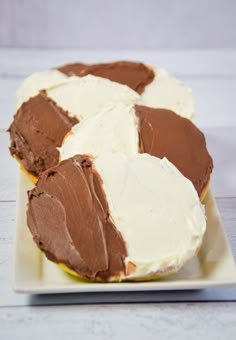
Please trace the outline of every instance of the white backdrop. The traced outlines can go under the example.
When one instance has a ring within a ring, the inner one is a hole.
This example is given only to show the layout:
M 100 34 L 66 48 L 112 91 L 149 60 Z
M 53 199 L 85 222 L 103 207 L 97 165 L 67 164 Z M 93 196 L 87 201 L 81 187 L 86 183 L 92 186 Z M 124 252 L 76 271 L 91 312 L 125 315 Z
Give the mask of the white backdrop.
M 188 48 L 221 48 L 236 47 L 236 0 L 128 0 L 33 0 L 0 0 L 0 47 L 34 47 L 59 48 L 108 49 L 165 49 Z

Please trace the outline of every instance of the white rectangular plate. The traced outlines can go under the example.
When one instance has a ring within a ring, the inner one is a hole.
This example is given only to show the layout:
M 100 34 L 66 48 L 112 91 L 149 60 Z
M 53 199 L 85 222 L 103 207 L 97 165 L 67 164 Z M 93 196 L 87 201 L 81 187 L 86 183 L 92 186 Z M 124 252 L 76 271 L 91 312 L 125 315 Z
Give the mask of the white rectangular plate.
M 196 257 L 177 273 L 161 280 L 149 282 L 101 283 L 89 283 L 73 277 L 63 271 L 57 266 L 46 259 L 38 249 L 34 242 L 26 224 L 26 210 L 27 196 L 26 192 L 33 187 L 32 183 L 24 173 L 20 171 L 18 188 L 16 226 L 15 235 L 14 260 L 14 289 L 18 292 L 25 292 L 34 294 L 57 293 L 88 292 L 115 292 L 126 291 L 179 290 L 202 289 L 217 286 L 222 286 L 236 284 L 236 270 L 234 261 L 230 247 L 228 243 L 215 201 L 210 192 L 206 197 L 205 202 L 207 221 L 207 230 L 202 247 L 197 257 Z

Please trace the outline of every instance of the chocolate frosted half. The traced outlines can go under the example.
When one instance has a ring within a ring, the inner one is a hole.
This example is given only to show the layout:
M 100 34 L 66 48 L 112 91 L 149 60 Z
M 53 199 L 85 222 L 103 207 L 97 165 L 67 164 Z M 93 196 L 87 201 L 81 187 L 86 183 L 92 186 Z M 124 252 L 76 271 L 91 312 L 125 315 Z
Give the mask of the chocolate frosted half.
M 87 67 L 87 65 L 82 63 L 70 63 L 72 64 L 68 64 L 58 67 L 57 70 L 63 73 L 68 76 L 80 76 L 82 71 Z
M 199 195 L 199 197 L 209 182 L 211 173 L 213 168 L 213 161 L 207 150 L 205 138 L 203 134 L 190 120 L 181 117 L 170 110 L 151 108 L 143 106 L 135 105 L 136 116 L 139 118 L 139 125 L 140 147 L 142 152 L 161 158 L 165 157 L 176 166 L 179 171 L 192 182 Z
M 40 92 L 39 94 L 31 98 L 21 106 L 15 115 L 12 123 L 9 129 L 11 141 L 10 150 L 11 154 L 17 157 L 23 165 L 27 171 L 36 176 L 46 169 L 57 164 L 59 157 L 59 153 L 57 149 L 61 144 L 66 134 L 70 131 L 72 126 L 79 122 L 77 118 L 68 116 L 70 115 L 60 107 L 43 92 Z
M 75 271 L 82 276 L 91 279 L 99 278 L 105 281 L 112 277 L 119 276 L 125 272 L 124 260 L 127 256 L 127 252 L 124 240 L 119 232 L 114 225 L 110 217 L 108 204 L 103 190 L 100 175 L 93 169 L 91 160 L 88 156 L 82 155 L 78 155 L 61 162 L 56 166 L 42 173 L 35 188 L 28 192 L 29 200 L 27 214 L 27 218 L 28 226 L 36 243 L 49 259 L 57 263 L 63 263 Z
M 155 75 L 153 71 L 143 63 L 123 61 L 117 61 L 119 62 L 104 63 L 91 65 L 87 65 L 79 63 L 69 64 L 58 68 L 58 70 L 64 73 L 69 76 L 74 75 L 80 76 L 84 76 L 89 74 L 100 77 L 109 79 L 110 80 L 121 84 L 126 85 L 140 94 L 143 92 L 146 86 L 153 81 Z

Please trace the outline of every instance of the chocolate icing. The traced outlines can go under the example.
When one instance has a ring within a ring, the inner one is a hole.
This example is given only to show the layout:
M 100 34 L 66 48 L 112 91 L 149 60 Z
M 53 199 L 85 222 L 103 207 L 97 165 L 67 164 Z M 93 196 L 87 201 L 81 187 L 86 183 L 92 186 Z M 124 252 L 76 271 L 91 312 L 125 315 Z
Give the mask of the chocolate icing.
M 120 83 L 128 86 L 140 94 L 144 91 L 146 85 L 147 85 L 153 81 L 155 75 L 153 71 L 144 64 L 143 63 L 123 61 L 116 61 L 118 62 L 104 63 L 91 65 L 87 65 L 79 63 L 69 64 L 58 68 L 58 70 L 64 73 L 69 76 L 74 75 L 80 76 L 84 76 L 90 74 L 92 75 L 109 79 L 112 81 Z
M 88 65 L 80 63 L 70 63 L 72 64 L 67 64 L 59 67 L 56 69 L 68 76 L 79 76 L 81 75 L 81 71 L 83 71 Z
M 69 117 L 68 113 L 60 107 L 43 92 L 40 93 L 23 104 L 17 112 L 9 129 L 11 141 L 10 150 L 11 154 L 16 156 L 22 163 L 27 171 L 36 176 L 37 176 L 43 171 L 56 164 L 59 159 L 59 154 L 57 147 L 61 146 L 64 137 L 71 129 L 74 124 L 78 123 L 78 119 L 74 117 Z
M 190 180 L 191 180 L 199 195 L 200 196 L 210 179 L 210 175 L 213 168 L 213 161 L 207 150 L 205 138 L 202 132 L 189 120 L 180 116 L 169 110 L 163 109 L 156 109 L 143 106 L 135 105 L 136 116 L 139 118 L 139 131 L 141 152 L 145 152 L 157 157 L 161 158 L 165 157 L 175 165 L 182 174 Z
M 48 258 L 57 263 L 64 263 L 70 268 L 76 271 L 81 276 L 91 279 L 101 279 L 105 281 L 114 276 L 118 276 L 125 271 L 124 259 L 127 257 L 127 251 L 123 238 L 114 225 L 110 217 L 108 205 L 99 174 L 93 169 L 91 159 L 85 155 L 77 155 L 73 157 L 61 162 L 56 166 L 42 173 L 35 188 L 28 192 L 29 200 L 27 214 L 27 222 L 35 241 L 41 250 L 43 250 Z
M 76 117 L 70 117 L 67 112 L 57 105 L 54 101 L 47 97 L 46 92 L 42 91 L 40 93 L 23 104 L 14 116 L 14 120 L 9 129 L 11 139 L 10 152 L 20 160 L 26 170 L 35 176 L 39 176 L 41 172 L 56 164 L 59 159 L 59 153 L 56 147 L 60 147 L 64 137 L 71 129 L 72 126 L 79 122 Z M 129 62 L 123 61 L 104 64 L 85 65 L 80 63 L 68 64 L 57 69 L 69 76 L 74 75 L 84 76 L 88 74 L 92 74 L 112 80 L 129 86 L 141 94 L 145 86 L 153 80 L 154 76 L 153 71 L 141 63 Z

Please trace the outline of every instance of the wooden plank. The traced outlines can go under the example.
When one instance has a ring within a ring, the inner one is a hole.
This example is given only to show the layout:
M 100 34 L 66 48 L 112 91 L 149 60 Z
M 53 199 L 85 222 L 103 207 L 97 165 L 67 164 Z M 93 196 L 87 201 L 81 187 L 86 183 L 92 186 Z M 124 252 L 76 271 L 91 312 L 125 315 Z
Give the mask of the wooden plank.
M 196 124 L 199 126 L 209 127 L 222 126 L 236 126 L 235 103 L 236 77 L 198 77 L 182 76 L 181 79 L 192 88 L 196 101 Z M 0 128 L 7 128 L 9 125 L 15 112 L 15 97 L 17 88 L 23 80 L 23 77 L 0 77 Z
M 235 100 L 236 78 L 227 78 L 201 77 L 197 78 L 191 77 L 187 77 L 182 79 L 192 88 L 196 103 L 196 117 L 195 122 L 197 126 L 204 127 L 213 127 L 236 126 L 235 103 L 234 105 Z
M 16 202 L 0 202 L 0 292 L 1 290 L 0 299 L 0 306 L 4 305 L 5 300 L 12 296 L 11 278 L 13 267 L 13 257 L 12 259 L 13 251 L 13 239 L 15 222 L 16 208 Z
M 224 198 L 219 198 L 217 199 L 216 200 L 217 204 L 223 223 L 224 224 L 227 235 L 230 242 L 234 257 L 235 261 L 236 259 L 236 227 L 235 229 L 236 223 L 236 198 L 230 198 L 232 199 Z
M 214 167 L 211 179 L 211 183 L 210 185 L 214 196 L 219 197 L 236 197 L 236 159 L 234 155 L 236 154 L 236 127 L 227 128 L 209 128 L 203 129 L 206 138 L 208 150 L 212 156 L 214 164 Z
M 27 49 L 12 49 L 2 48 L 0 51 L 0 75 L 20 76 L 24 77 L 38 70 L 42 70 L 59 65 L 70 62 L 80 61 L 89 63 L 110 61 L 113 60 L 136 60 L 143 61 L 149 64 L 165 68 L 177 76 L 181 77 L 184 76 L 218 76 L 223 77 L 227 76 L 231 77 L 236 75 L 236 49 L 231 49 L 177 50 L 148 50 L 144 49 L 130 50 L 86 50 L 80 49 L 68 50 Z
M 219 339 L 234 339 L 236 330 L 235 321 L 236 303 L 226 303 L 216 304 L 212 303 L 204 304 L 192 304 L 146 304 L 139 305 L 135 304 L 123 305 L 66 306 L 38 307 L 7 308 L 1 309 L 0 318 L 0 335 L 2 339 L 16 339 L 23 340 L 31 338 L 33 335 L 34 340 L 45 338 L 52 340 L 65 339 L 69 337 L 77 337 L 87 339 L 124 339 L 128 338 L 133 339 L 153 339 L 157 337 L 169 339 Z
M 1 88 L 0 95 L 0 128 L 3 129 L 7 129 L 9 126 L 11 122 L 16 111 L 16 91 L 23 79 L 24 78 L 4 78 L 0 77 L 0 90 Z

